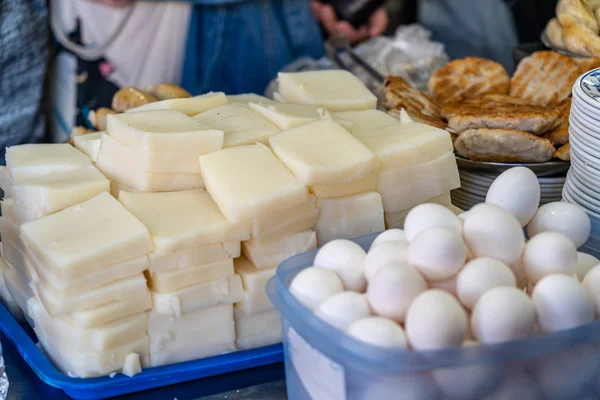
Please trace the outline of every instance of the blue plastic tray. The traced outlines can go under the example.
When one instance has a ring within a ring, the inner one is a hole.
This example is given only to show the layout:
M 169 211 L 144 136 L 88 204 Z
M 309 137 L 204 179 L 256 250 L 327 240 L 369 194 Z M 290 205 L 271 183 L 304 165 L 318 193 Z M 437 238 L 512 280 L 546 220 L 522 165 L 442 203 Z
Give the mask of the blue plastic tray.
M 283 358 L 282 346 L 280 344 L 187 362 L 152 368 L 145 369 L 139 374 L 131 378 L 118 374 L 112 378 L 108 377 L 92 378 L 72 378 L 58 371 L 51 362 L 37 346 L 33 339 L 26 332 L 27 327 L 21 326 L 0 302 L 0 329 L 8 340 L 13 344 L 16 350 L 33 371 L 45 384 L 62 390 L 69 396 L 75 399 L 100 399 L 157 388 L 257 367 L 282 362 Z

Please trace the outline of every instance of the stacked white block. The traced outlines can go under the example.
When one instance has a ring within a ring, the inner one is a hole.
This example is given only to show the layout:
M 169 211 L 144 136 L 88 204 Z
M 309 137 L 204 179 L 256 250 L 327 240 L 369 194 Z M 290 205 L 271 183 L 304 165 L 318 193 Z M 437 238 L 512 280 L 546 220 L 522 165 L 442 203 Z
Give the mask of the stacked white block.
M 239 256 L 240 242 L 250 238 L 250 224 L 246 222 L 231 222 L 225 218 L 207 192 L 201 189 L 187 191 L 156 193 L 136 193 L 121 191 L 118 200 L 134 215 L 148 227 L 155 249 L 149 254 L 150 266 L 146 274 L 152 295 L 153 306 L 149 314 L 150 358 L 152 366 L 185 361 L 235 351 L 235 331 L 233 319 L 233 304 L 242 301 L 243 293 L 241 278 L 234 273 L 233 258 Z
M 101 135 L 99 152 L 96 158 L 96 165 L 109 179 L 135 191 L 154 192 L 177 191 L 204 187 L 197 160 L 200 155 L 221 149 L 223 145 L 223 132 L 203 125 L 185 114 L 174 110 L 155 110 L 109 115 L 107 119 L 107 133 Z M 184 101 L 194 101 L 192 99 L 178 99 Z
M 31 295 L 27 302 L 27 313 L 33 321 L 36 334 L 42 345 L 59 369 L 72 376 L 89 377 L 124 371 L 126 360 L 132 360 L 129 373 L 136 373 L 144 366 L 150 365 L 146 310 L 151 307 L 151 298 L 143 272 L 148 266 L 147 253 L 153 249 L 147 228 L 105 190 L 92 198 L 55 213 L 21 225 L 22 253 L 24 264 L 15 266 L 16 270 L 29 274 L 28 281 L 23 287 L 31 289 Z

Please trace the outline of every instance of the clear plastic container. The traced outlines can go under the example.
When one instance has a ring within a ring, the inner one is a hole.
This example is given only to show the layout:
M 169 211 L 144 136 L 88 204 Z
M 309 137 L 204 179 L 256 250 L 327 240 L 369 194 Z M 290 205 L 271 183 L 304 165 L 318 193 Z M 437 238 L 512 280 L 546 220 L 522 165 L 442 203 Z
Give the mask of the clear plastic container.
M 299 271 L 311 265 L 317 250 L 290 259 L 280 265 L 274 278 L 268 283 L 267 292 L 282 316 L 286 375 L 289 399 L 341 400 L 454 399 L 460 400 L 479 399 L 525 400 L 534 399 L 580 400 L 600 398 L 600 321 L 572 330 L 539 336 L 500 345 L 478 346 L 438 351 L 419 352 L 384 349 L 362 343 L 347 336 L 319 319 L 297 301 L 288 290 L 291 281 Z M 375 234 L 356 239 L 357 243 L 367 249 L 376 236 Z

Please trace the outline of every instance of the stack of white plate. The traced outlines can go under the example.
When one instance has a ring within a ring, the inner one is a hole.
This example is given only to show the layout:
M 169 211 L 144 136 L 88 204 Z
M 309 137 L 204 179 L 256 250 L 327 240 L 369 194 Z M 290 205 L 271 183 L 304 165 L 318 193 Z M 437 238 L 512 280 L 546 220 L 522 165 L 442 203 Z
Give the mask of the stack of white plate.
M 584 247 L 586 251 L 598 256 L 600 252 L 600 69 L 595 69 L 581 76 L 576 82 L 573 88 L 573 100 L 571 108 L 569 136 L 571 145 L 571 165 L 563 192 L 563 199 L 568 202 L 580 205 L 589 214 L 592 224 L 592 235 Z
M 477 162 L 457 157 L 457 161 L 461 182 L 461 188 L 452 191 L 452 201 L 454 205 L 466 211 L 478 203 L 485 202 L 485 198 L 489 188 L 495 179 L 503 172 L 507 169 L 516 166 L 522 166 L 529 167 L 538 177 L 540 183 L 541 195 L 541 205 L 553 202 L 560 201 L 562 197 L 562 193 L 566 178 L 566 174 L 569 164 L 565 162 L 552 162 L 536 164 L 513 164 L 482 162 Z

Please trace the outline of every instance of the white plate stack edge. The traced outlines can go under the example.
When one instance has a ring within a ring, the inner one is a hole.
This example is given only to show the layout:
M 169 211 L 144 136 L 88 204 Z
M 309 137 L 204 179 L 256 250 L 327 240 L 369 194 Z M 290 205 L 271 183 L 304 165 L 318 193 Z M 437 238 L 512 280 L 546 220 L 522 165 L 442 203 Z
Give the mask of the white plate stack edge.
M 562 194 L 563 200 L 581 206 L 590 216 L 592 227 L 591 237 L 582 250 L 596 256 L 600 256 L 600 69 L 595 69 L 584 74 L 574 84 L 572 93 L 573 97 L 571 109 L 569 135 L 571 147 L 570 153 L 571 165 Z

